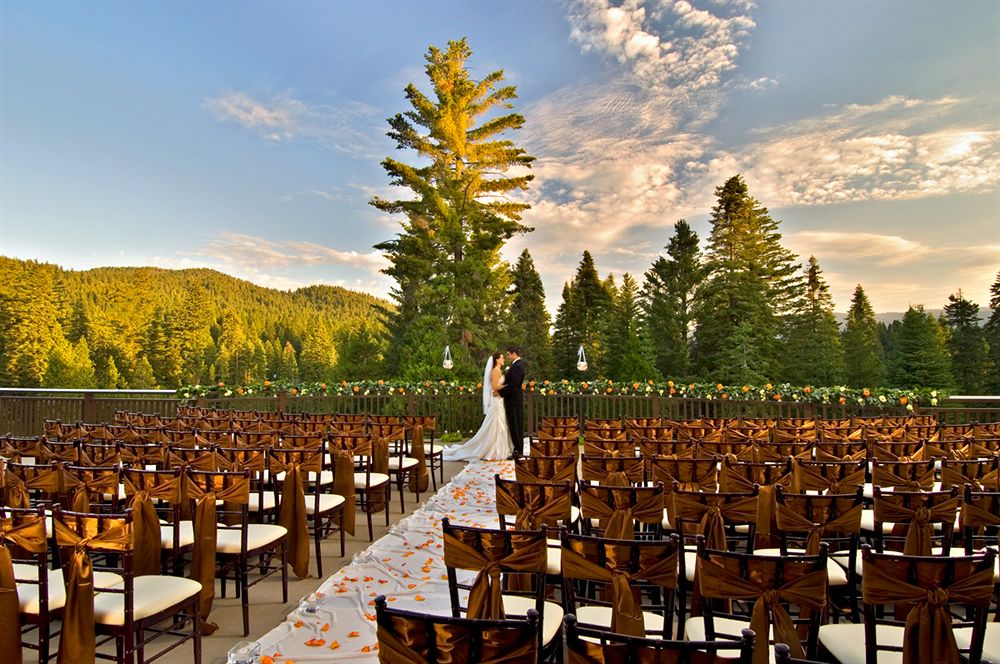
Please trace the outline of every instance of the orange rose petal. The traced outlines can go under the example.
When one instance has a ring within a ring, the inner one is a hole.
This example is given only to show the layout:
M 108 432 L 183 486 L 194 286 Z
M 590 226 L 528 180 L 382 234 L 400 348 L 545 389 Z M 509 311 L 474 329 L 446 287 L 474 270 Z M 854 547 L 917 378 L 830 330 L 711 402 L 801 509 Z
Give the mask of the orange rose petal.
M 360 636 L 360 632 L 356 631 L 350 631 L 347 636 L 352 638 Z
M 425 601 L 426 598 L 424 596 L 420 595 L 416 595 L 414 599 L 417 601 Z
M 330 623 L 324 623 L 320 629 L 321 632 L 325 632 L 329 631 L 330 627 Z
M 293 625 L 294 628 L 301 628 L 304 624 L 302 620 L 297 620 Z
M 329 648 L 332 650 L 338 649 L 340 646 L 339 642 L 335 640 L 330 643 Z
M 407 586 L 408 589 L 413 589 L 417 587 L 417 584 L 413 583 L 409 584 Z
M 305 641 L 305 645 L 311 647 L 320 647 L 326 644 L 326 640 L 319 638 L 310 639 Z
M 363 652 L 367 653 L 372 651 L 372 649 L 370 645 L 365 645 L 361 650 L 361 652 Z
M 274 661 L 272 657 L 267 655 L 263 655 L 260 660 L 260 664 L 274 664 Z

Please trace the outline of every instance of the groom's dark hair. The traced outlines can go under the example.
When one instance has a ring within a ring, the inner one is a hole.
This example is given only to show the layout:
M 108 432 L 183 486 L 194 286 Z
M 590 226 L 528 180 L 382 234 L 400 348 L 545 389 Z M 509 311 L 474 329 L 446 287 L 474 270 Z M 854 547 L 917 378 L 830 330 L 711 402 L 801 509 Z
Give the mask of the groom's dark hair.
M 521 350 L 519 346 L 515 345 L 511 345 L 506 348 L 507 352 L 519 355 L 521 354 Z

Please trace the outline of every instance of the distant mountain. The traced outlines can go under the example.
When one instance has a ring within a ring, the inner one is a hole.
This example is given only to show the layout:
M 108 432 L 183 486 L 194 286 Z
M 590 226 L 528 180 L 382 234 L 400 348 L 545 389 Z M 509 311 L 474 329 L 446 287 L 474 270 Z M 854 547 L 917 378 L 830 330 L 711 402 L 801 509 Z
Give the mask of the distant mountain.
M 290 291 L 267 288 L 209 269 L 172 270 L 149 267 L 112 267 L 75 271 L 54 265 L 0 256 L 0 386 L 33 386 L 43 383 L 52 358 L 65 374 L 48 378 L 113 387 L 174 386 L 185 383 L 277 377 L 317 380 L 335 377 L 338 356 L 341 372 L 379 352 L 371 345 L 384 335 L 377 310 L 392 305 L 386 300 L 337 286 L 317 285 Z
M 905 314 L 905 310 L 900 312 L 884 312 L 875 314 L 876 321 L 887 325 L 897 320 L 902 320 Z M 992 313 L 992 309 L 985 307 L 980 307 L 980 325 L 984 324 L 988 320 Z M 847 312 L 839 312 L 835 314 L 839 323 L 842 325 L 846 322 Z M 927 312 L 931 314 L 936 318 L 943 314 L 943 309 L 926 309 Z

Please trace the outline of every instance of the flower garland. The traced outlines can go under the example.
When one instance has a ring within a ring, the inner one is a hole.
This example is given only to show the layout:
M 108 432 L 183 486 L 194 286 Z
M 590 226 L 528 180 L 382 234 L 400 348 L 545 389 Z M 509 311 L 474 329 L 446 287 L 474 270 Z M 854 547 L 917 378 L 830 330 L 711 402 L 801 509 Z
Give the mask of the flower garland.
M 786 383 L 775 385 L 725 385 L 721 383 L 676 383 L 672 381 L 615 381 L 604 379 L 588 381 L 572 381 L 564 379 L 555 381 L 545 380 L 531 380 L 525 384 L 524 389 L 541 397 L 566 395 L 650 396 L 741 401 L 765 401 L 854 405 L 887 408 L 905 407 L 909 411 L 916 406 L 937 406 L 944 392 L 927 388 L 900 389 L 894 388 L 850 388 L 846 386 L 793 386 Z M 439 395 L 479 395 L 483 385 L 446 380 L 407 382 L 388 380 L 368 380 L 364 381 L 329 383 L 290 383 L 266 381 L 240 386 L 229 386 L 222 382 L 212 385 L 189 385 L 178 389 L 178 396 L 192 401 L 198 397 L 215 398 L 236 398 L 244 396 L 274 396 L 283 391 L 292 396 Z

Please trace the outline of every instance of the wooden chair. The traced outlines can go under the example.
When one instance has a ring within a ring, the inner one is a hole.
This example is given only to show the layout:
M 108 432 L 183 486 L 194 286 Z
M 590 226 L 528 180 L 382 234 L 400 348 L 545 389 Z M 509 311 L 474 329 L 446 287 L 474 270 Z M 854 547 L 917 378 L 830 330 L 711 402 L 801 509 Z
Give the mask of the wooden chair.
M 250 499 L 250 471 L 200 471 L 190 470 L 186 477 L 193 485 L 186 494 L 193 498 L 203 498 L 221 503 L 212 509 L 216 515 L 216 544 L 215 549 L 217 577 L 221 579 L 221 596 L 226 597 L 228 580 L 233 579 L 237 596 L 241 599 L 244 637 L 249 634 L 249 588 L 277 572 L 281 574 L 282 602 L 287 602 L 287 550 L 288 530 L 280 525 L 250 523 L 248 507 Z M 257 568 L 259 576 L 250 582 L 250 570 Z M 219 502 L 213 499 L 218 494 Z
M 970 557 L 918 557 L 894 554 L 877 554 L 867 544 L 861 549 L 865 573 L 862 582 L 862 596 L 864 607 L 864 624 L 831 624 L 820 627 L 819 639 L 824 649 L 841 664 L 876 664 L 880 662 L 966 661 L 979 663 L 982 659 L 988 609 L 993 589 L 994 551 Z
M 672 638 L 674 634 L 673 618 L 681 543 L 676 536 L 661 540 L 622 540 L 569 534 L 564 528 L 561 532 L 564 601 L 567 612 L 575 615 L 580 623 L 586 627 L 642 638 Z
M 557 438 L 533 440 L 529 442 L 529 456 L 561 456 L 569 454 L 579 456 L 580 452 L 580 444 L 578 438 Z
M 593 456 L 585 453 L 581 458 L 581 475 L 584 481 L 599 483 L 608 483 L 641 485 L 645 478 L 645 464 L 643 458 L 627 456 Z
M 882 487 L 875 486 L 873 525 L 875 549 L 879 554 L 888 551 L 900 551 L 909 555 L 929 556 L 934 555 L 948 556 L 951 550 L 954 527 L 961 504 L 956 486 L 947 491 L 932 492 L 910 491 L 883 491 Z
M 630 484 L 619 486 L 605 484 L 601 485 L 580 481 L 579 486 L 583 529 L 586 534 L 619 539 L 662 539 L 665 518 L 665 491 L 661 482 L 650 486 L 634 486 Z
M 735 637 L 748 627 L 757 635 L 754 661 L 766 661 L 771 641 L 787 643 L 795 656 L 816 657 L 820 624 L 826 607 L 828 590 L 826 545 L 821 544 L 819 554 L 781 557 L 765 556 L 710 549 L 702 536 L 698 543 L 697 574 L 699 589 L 704 601 L 704 617 L 690 617 L 684 625 L 686 639 L 709 640 Z M 736 612 L 739 606 L 745 606 L 749 612 Z M 804 633 L 804 647 L 801 639 L 799 629 Z M 794 615 L 793 604 L 798 610 L 798 615 Z
M 593 437 L 585 440 L 584 445 L 584 454 L 591 456 L 600 456 L 623 457 L 637 458 L 636 446 L 634 442 L 626 438 L 607 438 Z
M 514 460 L 515 468 L 515 479 L 519 482 L 575 482 L 577 478 L 577 457 L 572 454 L 557 456 L 534 456 L 520 457 Z
M 0 550 L 5 550 L 10 557 L 11 569 L 2 571 L 11 575 L 15 584 L 21 627 L 21 641 L 17 646 L 19 650 L 24 647 L 38 651 L 38 661 L 44 664 L 51 658 L 50 650 L 51 638 L 58 635 L 58 631 L 52 632 L 52 623 L 60 617 L 65 604 L 65 586 L 61 570 L 50 570 L 48 566 L 48 544 L 45 508 L 38 506 L 33 508 L 0 508 Z M 38 633 L 37 644 L 25 640 L 25 636 L 36 629 Z M 15 648 L 14 643 L 4 644 L 7 648 Z
M 774 646 L 774 652 L 775 664 L 828 664 L 822 661 L 796 657 L 792 657 L 789 645 L 782 643 L 776 643 Z
M 115 661 L 121 664 L 134 663 L 136 655 L 144 662 L 147 648 L 154 642 L 164 646 L 154 658 L 191 640 L 193 648 L 193 662 L 201 663 L 201 638 L 199 614 L 201 583 L 183 577 L 135 574 L 133 563 L 132 512 L 115 515 L 69 512 L 56 506 L 53 511 L 56 540 L 68 590 L 59 649 L 61 661 L 87 661 L 95 650 L 112 641 L 115 645 Z M 92 565 L 94 570 L 93 585 L 84 585 L 85 570 Z M 98 571 L 111 573 L 105 576 L 97 576 Z M 164 637 L 175 637 L 164 645 Z
M 945 490 L 954 486 L 961 488 L 968 484 L 976 491 L 1000 491 L 1000 457 L 963 460 L 945 458 L 941 460 L 940 478 L 941 488 Z
M 444 560 L 447 570 L 449 588 L 453 616 L 480 619 L 521 618 L 530 610 L 537 611 L 541 625 L 537 646 L 544 657 L 556 647 L 564 610 L 560 604 L 545 600 L 545 576 L 548 562 L 546 530 L 523 531 L 494 530 L 455 526 L 445 516 L 442 520 Z M 472 584 L 458 583 L 457 569 L 477 572 Z M 460 600 L 459 590 L 469 591 L 467 603 L 463 605 Z M 500 574 L 507 576 L 506 593 L 500 586 Z
M 520 482 L 516 480 L 504 480 L 498 473 L 495 477 L 496 503 L 501 529 L 514 528 L 525 530 L 532 530 L 544 527 L 570 526 L 578 522 L 581 510 L 574 504 L 575 498 L 572 483 L 540 482 Z
M 853 488 L 861 486 L 863 491 L 866 483 L 868 468 L 867 460 L 863 459 L 843 461 L 793 459 L 790 486 L 791 492 L 796 493 L 816 492 L 837 494 L 849 492 Z
M 129 508 L 137 512 L 144 509 L 142 503 L 148 501 L 159 520 L 161 560 L 161 571 L 166 570 L 168 561 L 175 575 L 182 575 L 185 558 L 192 552 L 196 539 L 190 513 L 186 513 L 183 497 L 183 468 L 161 470 L 124 467 L 122 473 L 126 501 Z M 152 570 L 142 568 L 141 558 L 137 573 L 146 574 Z M 140 539 L 139 547 L 144 546 Z
M 538 613 L 533 609 L 528 610 L 524 620 L 481 620 L 425 614 L 389 608 L 384 594 L 375 598 L 379 662 L 422 662 L 428 664 L 436 664 L 449 656 L 457 662 L 503 662 L 513 664 L 536 664 L 540 661 L 539 642 L 540 627 Z
M 743 631 L 739 640 L 725 640 L 697 642 L 684 640 L 667 640 L 655 638 L 644 638 L 614 633 L 603 628 L 597 629 L 579 625 L 577 617 L 571 614 L 564 617 L 563 626 L 563 663 L 574 664 L 650 662 L 678 664 L 714 664 L 722 660 L 742 664 L 751 664 L 755 635 L 748 629 Z
M 403 422 L 408 440 L 412 442 L 414 429 L 418 426 L 423 427 L 424 452 L 428 471 L 434 491 L 438 489 L 438 477 L 442 485 L 444 484 L 443 463 L 443 446 L 435 444 L 435 437 L 437 422 L 436 416 L 416 415 L 414 416 L 403 416 Z M 438 476 L 434 476 L 437 470 Z
M 669 440 L 640 437 L 636 440 L 639 450 L 639 455 L 645 458 L 661 456 L 669 456 L 689 458 L 694 458 L 697 445 L 696 441 L 690 440 L 681 441 L 670 439 Z
M 968 483 L 964 488 L 960 519 L 963 532 L 964 551 L 966 555 L 982 552 L 988 547 L 996 547 L 1000 538 L 1000 491 L 977 491 Z M 1000 629 L 1000 558 L 997 559 L 994 577 L 996 605 L 993 624 L 999 625 L 996 629 Z M 998 647 L 990 649 L 990 659 L 1000 662 L 1000 633 L 995 640 L 988 640 L 986 644 L 993 644 Z
M 350 453 L 354 462 L 354 484 L 357 497 L 357 506 L 366 514 L 370 541 L 374 540 L 372 514 L 381 511 L 385 511 L 385 525 L 389 526 L 389 514 L 391 495 L 391 479 L 388 466 L 388 447 L 387 443 L 365 437 L 351 436 L 332 436 L 329 441 L 331 452 L 337 449 Z
M 646 474 L 649 481 L 662 483 L 665 488 L 665 517 L 664 526 L 670 528 L 669 508 L 671 495 L 675 484 L 683 490 L 707 492 L 712 493 L 718 491 L 718 464 L 716 460 L 710 459 L 678 458 L 670 456 L 662 457 L 646 457 Z

